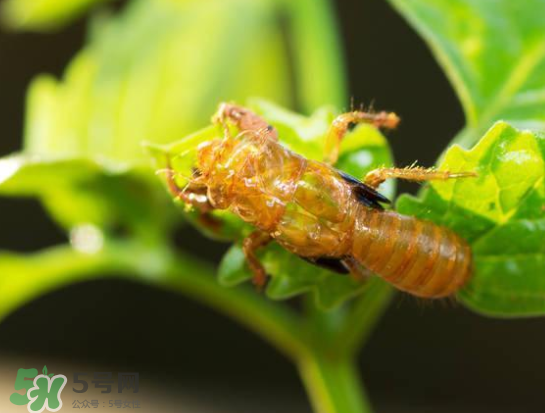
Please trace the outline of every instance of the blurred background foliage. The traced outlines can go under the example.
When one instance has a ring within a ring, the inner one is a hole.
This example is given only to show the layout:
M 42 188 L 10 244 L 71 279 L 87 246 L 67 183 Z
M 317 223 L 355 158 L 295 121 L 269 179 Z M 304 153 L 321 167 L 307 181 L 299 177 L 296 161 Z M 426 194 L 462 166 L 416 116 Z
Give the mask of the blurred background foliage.
M 43 1 L 39 0 L 8 0 L 3 2 L 1 6 L 3 24 L 8 27 L 15 30 L 24 30 L 40 32 L 54 31 L 64 26 L 83 14 L 92 6 L 106 0 L 73 0 L 69 1 L 47 0 Z
M 156 214 L 157 197 L 149 178 L 145 184 L 134 178 L 134 167 L 149 169 L 149 163 L 141 146 L 141 141 L 170 142 L 206 124 L 218 101 L 231 97 L 241 99 L 254 93 L 289 103 L 292 86 L 289 79 L 286 54 L 282 44 L 280 31 L 273 17 L 270 3 L 246 1 L 179 2 L 163 0 L 129 2 L 119 17 L 101 14 L 94 18 L 89 31 L 87 46 L 73 58 L 61 82 L 48 75 L 40 76 L 31 83 L 28 96 L 25 134 L 24 155 L 13 161 L 21 164 L 20 174 L 25 178 L 25 186 L 18 181 L 3 185 L 3 191 L 39 194 L 60 223 L 69 228 L 82 223 L 113 227 L 120 221 L 130 220 L 133 227 L 145 227 L 144 232 L 166 225 L 163 214 Z M 58 2 L 58 13 L 48 16 L 38 13 L 24 22 L 21 27 L 38 29 L 46 17 L 50 28 L 64 22 L 72 2 Z M 121 177 L 130 185 L 121 184 L 110 175 L 122 175 L 130 170 L 133 175 Z M 243 27 L 237 23 L 239 17 L 251 22 Z M 267 51 L 258 59 L 253 58 L 260 50 Z M 260 82 L 260 76 L 271 78 L 271 82 Z M 227 64 L 231 59 L 238 64 Z
M 140 143 L 144 140 L 168 144 L 207 124 L 219 100 L 243 100 L 249 96 L 261 96 L 307 114 L 326 102 L 345 109 L 348 105 L 343 56 L 330 6 L 326 1 L 217 1 L 131 0 L 116 12 L 95 8 L 84 48 L 72 59 L 60 81 L 46 74 L 34 80 L 29 89 L 23 153 L 1 160 L 1 193 L 8 195 L 38 196 L 58 223 L 69 232 L 73 247 L 47 250 L 34 256 L 6 253 L 2 254 L 2 274 L 17 273 L 20 277 L 3 280 L 3 289 L 11 294 L 2 307 L 4 315 L 39 294 L 77 280 L 88 280 L 103 272 L 136 273 L 143 279 L 171 289 L 183 268 L 210 274 L 210 270 L 182 255 L 177 262 L 163 250 L 151 250 L 182 221 L 152 173 Z M 543 62 L 542 24 L 535 11 L 545 8 L 540 0 L 525 6 L 502 2 L 476 5 L 468 1 L 439 1 L 431 5 L 414 0 L 406 2 L 392 1 L 427 40 L 455 86 L 465 110 L 467 126 L 457 140 L 470 147 L 497 118 L 503 117 L 520 126 L 540 126 L 542 93 L 541 67 Z M 9 27 L 20 30 L 57 31 L 91 7 L 100 6 L 98 1 L 53 1 L 9 0 L 1 4 Z M 381 44 L 377 36 L 362 47 L 359 39 L 347 49 L 364 56 L 367 65 L 378 59 L 385 67 L 381 83 L 365 78 L 367 96 L 391 101 L 391 96 L 399 93 L 399 81 L 387 76 L 395 65 L 415 59 L 414 55 L 404 55 L 403 43 Z M 407 104 L 405 114 L 425 117 L 428 121 L 417 128 L 408 123 L 406 153 L 400 157 L 411 161 L 419 157 L 423 146 L 409 144 L 413 136 L 437 133 L 452 120 L 452 112 L 440 112 L 435 119 L 429 119 L 429 104 Z M 142 245 L 118 245 L 112 240 L 136 238 Z M 106 245 L 108 253 L 99 257 L 89 253 Z M 215 287 L 192 284 L 189 288 L 196 292 Z M 234 293 L 223 305 L 245 298 Z M 430 141 L 428 149 L 440 149 L 445 145 Z M 361 79 L 361 74 L 352 68 L 352 79 Z M 412 94 L 419 97 L 418 84 Z M 489 65 L 501 59 L 503 65 Z M 394 31 L 391 37 L 404 38 Z M 429 162 L 433 151 L 426 151 Z
M 220 101 L 241 101 L 251 96 L 265 97 L 284 105 L 311 111 L 321 104 L 342 104 L 346 95 L 342 53 L 338 41 L 334 19 L 327 1 L 288 2 L 268 0 L 196 1 L 137 0 L 126 3 L 119 13 L 103 11 L 94 15 L 91 21 L 86 46 L 73 58 L 60 81 L 49 75 L 38 76 L 29 87 L 23 151 L 0 161 L 2 171 L 0 194 L 39 197 L 54 219 L 72 234 L 72 240 L 83 240 L 89 226 L 94 226 L 96 238 L 121 239 L 128 233 L 153 248 L 165 247 L 166 238 L 182 219 L 172 206 L 167 192 L 161 188 L 141 143 L 147 141 L 156 144 L 172 142 L 207 124 Z M 69 2 L 58 2 L 55 8 L 43 6 L 40 2 L 14 3 L 4 3 L 4 15 L 13 28 L 32 30 L 52 30 L 66 23 L 91 3 L 81 4 L 79 8 Z M 310 69 L 320 80 L 317 87 L 306 80 Z M 303 46 L 316 37 L 322 40 L 322 48 Z M 308 141 L 323 136 L 327 124 L 322 121 L 320 133 Z M 304 52 L 296 55 L 289 47 L 301 47 Z M 20 288 L 24 290 L 27 282 L 20 278 Z
M 97 156 L 118 162 L 143 161 L 141 142 L 147 140 L 166 143 L 193 132 L 207 123 L 218 102 L 229 99 L 239 101 L 253 95 L 267 97 L 286 105 L 290 103 L 294 87 L 289 76 L 288 58 L 271 2 L 240 0 L 226 2 L 211 0 L 202 1 L 139 0 L 128 3 L 121 16 L 100 16 L 93 21 L 86 46 L 71 62 L 62 81 L 58 82 L 49 76 L 40 77 L 33 82 L 29 94 L 25 149 L 33 153 L 75 156 Z M 72 116 L 65 116 L 69 109 Z
M 86 46 L 73 59 L 60 82 L 49 75 L 38 76 L 31 84 L 28 93 L 24 148 L 24 154 L 9 161 L 12 166 L 10 182 L 4 182 L 3 193 L 39 195 L 60 223 L 69 228 L 82 223 L 92 223 L 103 227 L 132 218 L 132 226 L 164 227 L 167 223 L 153 222 L 158 200 L 149 181 L 143 184 L 134 178 L 136 168 L 150 169 L 141 144 L 144 140 L 160 143 L 171 142 L 205 125 L 219 102 L 225 100 L 241 101 L 250 96 L 261 96 L 292 107 L 298 99 L 302 106 L 315 107 L 330 96 L 339 104 L 345 93 L 343 77 L 335 73 L 342 64 L 341 56 L 333 44 L 316 51 L 308 51 L 301 74 L 322 54 L 329 53 L 333 77 L 325 84 L 324 96 L 301 96 L 295 66 L 284 37 L 292 35 L 301 37 L 291 43 L 304 43 L 308 31 L 306 19 L 297 18 L 313 2 L 301 2 L 296 6 L 265 0 L 203 1 L 138 0 L 128 3 L 120 14 L 114 16 L 106 12 L 95 15 L 91 22 Z M 56 28 L 78 13 L 71 1 L 55 3 L 55 8 L 43 6 L 41 2 L 9 2 L 4 4 L 5 16 L 14 27 L 35 30 Z M 131 174 L 122 178 L 130 185 L 118 185 L 111 175 Z M 334 19 L 324 12 L 326 28 Z M 103 183 L 112 190 L 103 191 Z M 113 196 L 123 193 L 124 199 Z M 9 12 L 16 7 L 20 12 Z

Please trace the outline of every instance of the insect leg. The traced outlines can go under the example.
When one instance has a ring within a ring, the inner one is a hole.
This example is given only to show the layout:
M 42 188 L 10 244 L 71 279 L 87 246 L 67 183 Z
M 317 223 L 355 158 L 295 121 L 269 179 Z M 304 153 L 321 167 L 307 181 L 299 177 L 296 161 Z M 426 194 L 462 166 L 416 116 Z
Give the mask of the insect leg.
M 224 132 L 224 137 L 231 138 L 229 128 L 227 123 L 227 119 L 232 116 L 230 108 L 233 106 L 226 103 L 221 103 L 216 114 L 212 118 L 212 122 L 217 125 L 221 126 Z M 237 123 L 232 120 L 234 119 L 230 119 L 235 123 Z
M 193 186 L 190 184 L 185 188 L 180 188 L 176 183 L 174 179 L 174 170 L 171 168 L 167 168 L 161 171 L 166 173 L 167 179 L 167 184 L 170 192 L 175 199 L 181 199 L 185 204 L 193 206 L 199 212 L 198 217 L 199 223 L 214 233 L 219 233 L 221 223 L 210 213 L 214 208 L 209 201 L 206 194 L 206 188 Z
M 253 278 L 252 280 L 257 289 L 261 291 L 264 287 L 267 281 L 267 275 L 265 269 L 259 260 L 256 254 L 256 250 L 268 244 L 271 240 L 269 234 L 256 230 L 243 240 L 243 250 L 249 267 L 253 274 Z
M 209 212 L 214 209 L 208 200 L 205 188 L 192 186 L 191 183 L 185 188 L 180 188 L 175 181 L 174 178 L 175 173 L 173 169 L 169 168 L 161 171 L 166 171 L 167 182 L 168 188 L 174 198 L 182 200 L 183 202 L 192 206 L 199 210 L 200 212 L 205 213 Z
M 360 282 L 364 282 L 374 274 L 366 268 L 359 264 L 355 258 L 351 257 L 345 257 L 342 261 L 343 265 L 349 270 L 351 276 L 355 281 Z
M 478 175 L 474 172 L 454 172 L 439 170 L 433 168 L 413 167 L 408 167 L 404 168 L 379 168 L 371 171 L 364 177 L 363 183 L 375 189 L 379 187 L 386 179 L 395 178 L 418 182 L 433 180 L 443 180 L 459 178 L 474 177 Z
M 333 165 L 337 162 L 339 154 L 340 146 L 342 140 L 351 127 L 357 124 L 364 123 L 370 124 L 378 128 L 394 129 L 398 124 L 400 120 L 398 116 L 392 112 L 386 112 L 382 111 L 377 113 L 371 113 L 360 111 L 353 111 L 339 115 L 332 123 L 327 134 L 324 149 L 324 162 Z

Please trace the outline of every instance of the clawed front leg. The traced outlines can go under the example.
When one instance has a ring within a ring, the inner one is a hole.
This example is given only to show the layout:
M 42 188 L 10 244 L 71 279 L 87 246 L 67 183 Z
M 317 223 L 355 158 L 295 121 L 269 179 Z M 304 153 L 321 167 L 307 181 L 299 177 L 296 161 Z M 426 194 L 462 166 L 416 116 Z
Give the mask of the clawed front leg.
M 174 198 L 182 200 L 187 205 L 194 207 L 199 212 L 198 217 L 199 223 L 214 233 L 219 233 L 221 223 L 210 213 L 214 208 L 208 199 L 205 187 L 197 186 L 189 184 L 184 188 L 180 188 L 174 180 L 175 172 L 169 165 L 169 167 L 160 171 L 166 173 L 168 188 Z
M 369 113 L 361 111 L 354 111 L 339 115 L 333 122 L 329 129 L 326 138 L 324 150 L 324 162 L 333 165 L 337 162 L 340 148 L 341 141 L 349 130 L 351 126 L 362 123 L 370 124 L 378 128 L 383 128 L 392 129 L 396 128 L 399 123 L 400 119 L 395 113 L 382 111 L 377 113 Z
M 421 182 L 433 180 L 442 180 L 473 177 L 478 175 L 474 172 L 454 172 L 438 170 L 433 168 L 411 167 L 405 168 L 380 168 L 370 171 L 363 180 L 364 184 L 376 189 L 387 179 L 394 178 L 417 182 Z
M 214 209 L 207 197 L 206 192 L 206 188 L 198 186 L 192 186 L 190 182 L 185 188 L 180 188 L 175 181 L 174 177 L 176 172 L 172 168 L 168 167 L 160 172 L 166 172 L 168 188 L 174 198 L 182 200 L 183 202 L 196 208 L 200 213 L 208 213 Z
M 266 284 L 268 278 L 265 269 L 259 260 L 256 254 L 256 250 L 268 244 L 272 239 L 269 234 L 268 234 L 258 230 L 251 233 L 248 237 L 243 240 L 243 251 L 249 267 L 253 274 L 253 283 L 259 291 L 262 291 Z

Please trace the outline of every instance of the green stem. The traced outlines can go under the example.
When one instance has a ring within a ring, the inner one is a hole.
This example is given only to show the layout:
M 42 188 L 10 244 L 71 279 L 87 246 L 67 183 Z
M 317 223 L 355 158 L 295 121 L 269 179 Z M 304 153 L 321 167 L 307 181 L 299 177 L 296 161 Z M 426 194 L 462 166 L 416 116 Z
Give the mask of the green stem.
M 329 353 L 327 347 L 317 347 L 312 343 L 323 341 L 308 332 L 302 319 L 292 311 L 277 303 L 272 303 L 249 288 L 225 288 L 220 286 L 214 278 L 212 269 L 201 262 L 188 256 L 179 255 L 171 256 L 165 268 L 164 275 L 157 281 L 166 288 L 179 291 L 214 308 L 236 320 L 261 336 L 295 362 L 299 368 L 300 373 L 316 412 L 323 413 L 367 413 L 371 411 L 366 399 L 363 387 L 359 380 L 352 353 L 348 352 L 349 347 L 343 348 L 344 352 Z M 354 316 L 359 316 L 361 307 L 369 305 L 368 311 L 357 321 L 358 325 L 365 324 L 367 328 L 359 328 L 360 334 L 351 341 L 355 347 L 365 336 L 364 332 L 369 332 L 388 301 L 391 289 L 384 287 L 385 283 L 373 283 L 366 296 L 375 296 L 361 303 L 355 308 Z M 324 337 L 324 342 L 330 342 Z
M 344 358 L 330 357 L 317 350 L 311 352 L 305 357 L 299 360 L 298 367 L 302 378 L 316 413 L 368 413 L 372 411 L 367 401 L 363 386 L 358 375 L 355 361 L 351 358 Z
M 118 251 L 116 255 L 126 257 L 125 263 L 129 264 L 127 275 L 137 274 L 142 281 L 171 290 L 180 292 L 209 306 L 239 322 L 262 337 L 284 354 L 291 358 L 298 357 L 306 351 L 306 346 L 301 334 L 301 328 L 302 322 L 297 314 L 286 307 L 277 305 L 248 287 L 226 288 L 218 284 L 213 267 L 200 260 L 191 257 L 181 252 L 175 252 L 168 249 L 162 249 L 158 250 L 160 264 L 151 276 L 142 270 L 142 264 L 133 258 L 142 256 L 145 261 L 150 259 L 144 255 L 145 247 L 139 252 L 134 251 L 135 246 L 129 245 L 116 245 L 117 249 L 124 248 Z
M 231 317 L 263 337 L 269 342 L 291 358 L 295 358 L 306 352 L 306 345 L 301 333 L 303 324 L 298 314 L 285 306 L 277 305 L 258 294 L 250 288 L 224 288 L 217 283 L 213 268 L 198 260 L 177 252 L 146 243 L 123 241 L 125 242 L 106 242 L 101 251 L 91 254 L 81 253 L 69 246 L 53 247 L 34 254 L 0 253 L 0 274 L 17 274 L 17 276 L 5 276 L 0 278 L 0 288 L 5 294 L 0 306 L 0 317 L 38 296 L 68 284 L 109 276 L 118 276 L 177 291 L 206 304 Z
M 68 246 L 51 248 L 32 255 L 9 253 L 0 254 L 0 272 L 6 274 L 17 273 L 18 277 L 4 277 L 0 279 L 0 288 L 8 293 L 0 306 L 0 315 L 5 315 L 11 310 L 36 297 L 61 286 L 79 281 L 99 278 L 108 274 L 142 282 L 170 290 L 174 290 L 199 301 L 227 315 L 261 336 L 289 358 L 297 365 L 316 411 L 320 413 L 366 413 L 370 411 L 354 363 L 355 349 L 374 323 L 389 296 L 379 283 L 364 295 L 370 297 L 358 303 L 344 323 L 345 329 L 323 330 L 311 329 L 301 316 L 286 306 L 270 301 L 249 288 L 224 288 L 217 283 L 213 268 L 199 260 L 178 252 L 146 243 L 125 241 L 121 242 L 107 241 L 101 251 L 93 254 L 84 254 Z M 350 320 L 355 320 L 353 327 L 360 332 L 350 339 L 348 331 Z M 353 345 L 336 347 L 333 343 L 349 339 Z M 368 328 L 357 327 L 364 323 Z M 363 311 L 368 304 L 368 312 Z M 340 331 L 344 336 L 336 336 Z
M 393 295 L 394 291 L 391 286 L 378 277 L 369 280 L 369 286 L 363 294 L 356 300 L 342 324 L 340 331 L 336 334 L 335 339 L 336 352 L 339 354 L 347 354 L 355 356 L 369 336 L 380 318 L 387 308 Z
M 330 0 L 284 0 L 284 4 L 288 11 L 291 21 L 290 27 L 292 32 L 293 50 L 297 51 L 294 57 L 295 63 L 294 67 L 297 87 L 303 110 L 309 113 L 326 104 L 341 107 L 347 105 L 347 89 L 345 61 L 335 12 Z
M 214 275 L 214 270 L 203 263 L 187 256 L 178 256 L 172 259 L 166 269 L 166 276 L 160 279 L 159 283 L 168 289 L 178 291 L 205 304 L 234 319 L 259 335 L 288 357 L 293 359 L 299 357 L 306 352 L 306 345 L 302 331 L 302 322 L 297 314 L 286 307 L 270 301 L 263 296 L 256 293 L 252 288 L 243 286 L 235 288 L 226 288 L 219 285 Z

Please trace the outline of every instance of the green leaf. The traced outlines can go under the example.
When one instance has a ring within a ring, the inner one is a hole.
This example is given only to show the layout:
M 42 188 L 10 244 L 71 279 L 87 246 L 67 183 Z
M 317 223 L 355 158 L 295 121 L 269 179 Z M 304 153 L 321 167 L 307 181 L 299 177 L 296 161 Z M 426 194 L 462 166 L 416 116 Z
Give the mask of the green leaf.
M 503 316 L 543 314 L 543 251 L 538 240 L 543 239 L 543 140 L 537 132 L 519 131 L 502 122 L 496 124 L 473 150 L 464 153 L 458 146 L 449 150 L 441 167 L 455 170 L 476 168 L 480 174 L 478 179 L 434 184 L 421 193 L 420 201 L 404 197 L 398 203 L 400 212 L 417 215 L 452 227 L 472 244 L 475 260 L 475 276 L 459 296 L 468 305 L 479 312 Z M 472 146 L 495 121 L 504 120 L 516 127 L 543 130 L 545 125 L 545 41 L 543 37 L 545 0 L 533 0 L 529 2 L 452 0 L 390 0 L 424 38 L 445 70 L 461 100 L 466 115 L 467 125 L 454 141 L 467 148 Z
M 67 245 L 53 247 L 34 253 L 26 254 L 0 251 L 0 289 L 2 296 L 0 303 L 0 319 L 29 301 L 56 289 L 73 283 L 115 276 L 135 280 L 139 279 L 144 282 L 159 284 L 165 280 L 160 278 L 165 276 L 165 267 L 170 257 L 163 250 L 147 243 L 141 244 L 130 241 L 112 241 L 106 238 L 93 250 L 83 249 L 80 241 L 73 242 L 71 246 Z M 201 274 L 199 267 L 192 267 L 191 262 L 186 264 L 182 261 L 178 263 L 180 274 L 186 271 Z
M 116 231 L 120 229 L 134 231 L 144 238 L 150 238 L 155 234 L 168 230 L 169 225 L 175 217 L 171 203 L 165 195 L 163 190 L 149 170 L 105 163 L 84 158 L 53 158 L 42 156 L 18 155 L 0 159 L 0 195 L 19 196 L 34 196 L 40 198 L 48 208 L 55 219 L 63 226 L 70 229 L 82 225 L 93 225 L 106 230 Z M 162 213 L 156 214 L 159 209 Z
M 276 300 L 284 300 L 306 292 L 313 292 L 318 306 L 323 309 L 330 309 L 334 308 L 349 298 L 358 294 L 364 290 L 366 285 L 355 281 L 348 276 L 343 276 L 308 263 L 297 256 L 286 251 L 276 244 L 274 244 L 261 250 L 258 255 L 268 274 L 272 277 L 266 289 L 266 295 L 270 298 Z M 251 279 L 252 275 L 248 267 L 240 244 L 234 244 L 223 257 L 218 270 L 219 283 L 227 287 L 231 287 Z
M 43 375 L 47 375 L 48 373 L 47 367 L 44 365 L 42 372 Z
M 543 135 L 516 129 L 504 122 L 497 122 L 473 149 L 468 151 L 456 146 L 449 149 L 440 168 L 455 171 L 476 171 L 479 177 L 433 183 L 422 195 L 420 200 L 407 196 L 401 197 L 397 205 L 399 212 L 420 217 L 450 227 L 470 242 L 473 251 L 475 268 L 473 277 L 459 295 L 462 302 L 477 312 L 498 316 L 524 316 L 545 314 L 545 181 L 545 139 Z
M 71 61 L 61 81 L 45 74 L 34 80 L 29 88 L 23 152 L 0 159 L 0 195 L 39 197 L 56 220 L 70 231 L 73 249 L 48 250 L 34 255 L 0 253 L 1 274 L 10 275 L 0 280 L 9 295 L 0 307 L 0 316 L 24 302 L 60 285 L 85 279 L 89 270 L 94 275 L 115 270 L 116 256 L 97 264 L 93 259 L 95 250 L 113 238 L 136 238 L 151 250 L 168 242 L 165 236 L 173 221 L 172 201 L 155 177 L 141 146 L 143 139 L 158 144 L 172 142 L 208 123 L 210 117 L 221 100 L 242 100 L 251 95 L 260 95 L 285 104 L 295 101 L 296 94 L 285 36 L 286 30 L 278 15 L 294 13 L 288 3 L 274 1 L 232 0 L 182 1 L 160 0 L 132 0 L 119 13 L 98 16 L 93 20 L 86 47 Z M 297 99 L 308 108 L 325 101 L 341 104 L 346 92 L 341 73 L 342 63 L 337 57 L 333 33 L 329 32 L 333 16 L 323 13 L 327 4 L 307 0 L 306 7 L 321 19 L 319 23 L 307 19 L 303 10 L 291 23 L 304 30 L 300 37 L 305 44 L 312 39 L 312 31 L 319 29 L 321 38 L 329 39 L 323 48 L 307 51 L 306 58 L 297 63 L 301 74 L 305 64 L 320 64 L 321 87 L 304 96 L 308 89 L 299 92 Z M 12 9 L 12 24 L 21 28 L 45 30 L 56 27 L 83 10 L 92 0 L 54 1 L 23 0 L 4 6 Z M 223 229 L 231 222 L 233 227 L 225 236 L 231 240 L 243 230 L 240 221 L 225 215 Z M 218 302 L 240 294 L 219 289 L 213 293 Z M 143 255 L 142 269 L 148 265 L 146 250 L 127 258 Z M 193 280 L 198 295 L 201 291 L 200 277 L 196 275 Z M 194 272 L 191 267 L 178 267 L 178 271 Z
M 297 87 L 297 96 L 301 106 L 300 109 L 307 114 L 321 106 L 327 104 L 342 107 L 348 103 L 347 73 L 340 30 L 337 23 L 333 2 L 329 0 L 277 0 L 278 4 L 285 8 L 290 17 L 290 23 L 289 32 L 293 34 L 290 40 L 290 49 L 298 51 L 292 55 L 293 61 L 293 73 Z
M 287 104 L 291 96 L 287 57 L 282 44 L 282 35 L 269 2 L 248 0 L 202 1 L 135 0 L 129 3 L 121 15 L 94 23 L 88 46 L 73 59 L 61 83 L 46 75 L 34 81 L 29 91 L 25 148 L 27 152 L 60 156 L 86 156 L 90 154 L 114 162 L 147 162 L 140 145 L 145 140 L 160 143 L 173 142 L 205 125 L 221 100 L 240 100 L 256 94 Z
M 453 84 L 465 111 L 467 127 L 456 141 L 466 147 L 471 147 L 495 121 L 503 119 L 517 127 L 541 130 L 545 129 L 545 45 L 544 29 L 545 0 L 516 1 L 508 0 L 486 1 L 462 0 L 390 0 L 397 10 L 404 15 L 429 45 Z
M 305 292 L 314 291 L 320 308 L 331 308 L 362 291 L 364 286 L 351 279 L 312 265 L 274 244 L 260 250 L 260 257 L 271 279 L 266 291 L 269 297 L 275 299 L 286 299 Z M 310 117 L 301 116 L 263 100 L 255 100 L 250 103 L 251 107 L 277 129 L 282 144 L 310 159 L 321 160 L 323 156 L 325 136 L 328 128 L 335 116 L 335 112 L 330 108 L 319 109 Z M 346 136 L 342 143 L 339 161 L 337 167 L 355 176 L 362 176 L 370 170 L 379 166 L 391 164 L 391 155 L 384 138 L 377 129 L 366 125 L 361 125 Z M 195 149 L 199 143 L 222 136 L 221 128 L 209 127 L 189 136 L 181 141 L 163 147 L 155 145 L 149 148 L 159 170 L 167 166 L 167 158 L 171 159 L 171 167 L 178 173 L 177 184 L 182 188 L 186 183 L 194 161 Z M 220 283 L 230 287 L 251 278 L 239 244 L 234 244 L 220 263 L 219 274 Z M 196 215 L 190 215 L 193 224 L 209 235 L 237 242 L 249 234 L 252 228 L 228 211 L 214 211 L 213 216 L 221 223 L 219 232 L 214 234 L 200 224 Z M 390 182 L 384 188 L 386 195 L 392 195 L 394 185 Z
M 28 96 L 24 152 L 7 158 L 0 165 L 0 194 L 39 196 L 52 216 L 67 229 L 83 224 L 92 224 L 103 228 L 132 227 L 144 235 L 161 227 L 167 227 L 173 215 L 169 211 L 170 200 L 158 185 L 141 145 L 142 141 L 171 142 L 207 123 L 220 100 L 239 98 L 257 94 L 283 101 L 289 100 L 291 93 L 286 53 L 282 45 L 282 36 L 270 3 L 241 0 L 197 2 L 193 1 L 135 0 L 118 16 L 94 22 L 88 46 L 74 58 L 61 82 L 49 76 L 41 76 L 32 83 Z M 253 58 L 259 52 L 260 59 Z
M 85 12 L 90 8 L 97 3 L 101 3 L 108 0 L 5 0 L 0 7 L 1 16 L 4 24 L 10 28 L 18 30 L 49 31 L 60 28 Z

